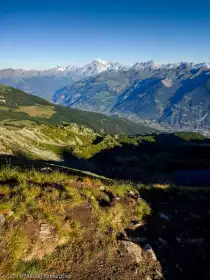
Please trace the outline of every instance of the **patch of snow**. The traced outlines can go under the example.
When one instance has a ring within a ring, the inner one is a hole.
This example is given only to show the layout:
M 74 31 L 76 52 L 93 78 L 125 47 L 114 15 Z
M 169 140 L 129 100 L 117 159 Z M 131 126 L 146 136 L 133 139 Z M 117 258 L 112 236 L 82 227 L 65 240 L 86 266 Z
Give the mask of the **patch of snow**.
M 147 93 L 142 93 L 144 94 L 138 94 L 139 99 L 140 98 L 144 97 Z
M 167 78 L 161 81 L 165 86 L 169 88 L 170 86 L 171 88 L 173 83 L 171 82 L 173 81 L 168 78 Z
M 199 119 L 199 122 L 203 121 L 208 115 L 208 113 L 206 113 L 203 117 Z

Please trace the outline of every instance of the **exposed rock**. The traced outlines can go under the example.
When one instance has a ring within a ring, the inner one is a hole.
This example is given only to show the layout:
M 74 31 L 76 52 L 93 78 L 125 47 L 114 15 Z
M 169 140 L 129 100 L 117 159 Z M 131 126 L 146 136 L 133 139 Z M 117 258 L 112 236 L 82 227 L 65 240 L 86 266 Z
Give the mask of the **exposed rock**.
M 177 237 L 176 239 L 178 243 L 182 243 L 182 242 L 181 238 L 179 238 Z
M 147 252 L 148 252 L 152 259 L 156 261 L 157 259 L 155 254 L 152 248 L 149 244 L 147 244 L 144 246 L 144 250 Z
M 10 217 L 14 215 L 14 212 L 13 211 L 9 211 L 6 213 L 8 217 Z
M 49 167 L 43 167 L 45 168 L 41 168 L 40 171 L 45 172 L 52 172 L 53 170 Z
M 124 230 L 118 234 L 118 240 L 121 240 L 118 242 L 120 243 L 120 241 L 126 240 L 126 241 L 130 241 L 130 239 L 125 231 Z
M 179 238 L 177 237 L 176 239 L 178 243 L 182 244 L 184 243 L 191 244 L 195 244 L 199 246 L 203 244 L 204 240 L 203 238 L 192 239 L 186 238 L 188 239 L 184 238 Z
M 99 188 L 100 191 L 104 191 L 105 189 L 105 188 L 102 184 Z
M 136 221 L 132 221 L 133 228 L 136 229 L 142 226 L 143 224 L 143 222 L 138 221 L 134 220 Z
M 124 251 L 129 254 L 133 256 L 135 260 L 135 263 L 139 264 L 142 260 L 143 258 L 142 253 L 142 249 L 136 244 L 130 241 L 118 241 L 119 244 L 123 251 Z
M 156 270 L 156 274 L 161 278 L 163 278 L 163 274 L 158 270 Z
M 193 213 L 190 213 L 190 215 L 196 218 L 203 218 L 201 216 Z
M 0 227 L 4 225 L 5 221 L 5 219 L 4 215 L 1 214 L 0 217 Z
M 200 198 L 204 200 L 208 200 L 208 198 L 206 197 L 200 196 Z
M 147 237 L 131 237 L 131 241 L 132 241 L 136 243 L 140 243 L 145 242 L 146 238 Z
M 135 196 L 135 193 L 133 191 L 129 191 L 129 195 L 134 196 Z
M 180 272 L 184 272 L 183 271 L 179 265 L 180 264 L 176 264 L 176 266 L 179 270 Z
M 53 232 L 53 228 L 50 225 L 46 224 L 42 223 L 44 224 L 41 224 L 40 233 L 40 240 L 43 242 L 47 239 L 53 238 L 54 236 Z
M 35 259 L 41 259 L 46 255 L 50 254 L 54 251 L 57 246 L 63 244 L 61 239 L 59 241 L 58 235 L 55 231 L 55 229 L 50 225 L 46 223 L 38 224 L 33 224 L 36 222 L 32 220 L 26 225 L 25 223 L 25 229 L 33 245 L 29 250 L 27 249 L 23 258 L 24 261 L 29 261 Z
M 83 143 L 79 137 L 75 136 L 77 142 L 81 147 L 83 144 Z
M 158 238 L 158 239 L 160 242 L 161 243 L 164 245 L 167 245 L 169 243 L 167 241 L 162 238 Z

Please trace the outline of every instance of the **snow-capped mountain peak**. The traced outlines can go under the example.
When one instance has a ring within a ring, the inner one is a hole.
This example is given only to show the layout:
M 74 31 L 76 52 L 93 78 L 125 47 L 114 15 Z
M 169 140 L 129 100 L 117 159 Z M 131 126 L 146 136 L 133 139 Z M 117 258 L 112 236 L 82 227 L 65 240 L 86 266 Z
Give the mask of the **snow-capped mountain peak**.
M 64 72 L 75 71 L 78 67 L 73 65 L 69 65 L 64 67 L 58 66 L 54 68 L 52 68 L 52 70 L 60 72 Z
M 98 59 L 94 60 L 100 63 L 105 64 L 105 65 L 109 63 L 108 61 L 101 60 L 100 58 Z
M 203 68 L 210 69 L 210 63 L 203 63 L 185 62 L 172 63 L 164 64 L 158 64 L 160 65 L 155 64 L 153 60 L 146 62 L 139 62 L 134 64 L 131 68 L 137 70 L 153 70 L 157 69 L 161 70 L 177 69 L 175 68 L 184 69 L 190 69 L 188 70 Z
M 210 69 L 210 63 L 201 63 L 185 62 L 162 64 L 158 65 L 152 60 L 145 62 L 138 62 L 131 66 L 124 66 L 117 62 L 113 62 L 107 61 L 100 59 L 96 59 L 91 62 L 81 67 L 70 65 L 62 67 L 63 66 L 58 66 L 53 68 L 42 70 L 33 70 L 15 69 L 9 68 L 0 70 L 0 76 L 7 77 L 14 76 L 19 77 L 42 76 L 53 76 L 64 77 L 71 76 L 75 80 L 82 79 L 86 77 L 95 76 L 105 71 L 122 71 L 120 70 L 128 71 L 133 69 L 136 71 L 142 71 L 146 70 L 150 71 L 161 70 L 171 70 L 175 69 L 184 70 L 184 69 L 189 70 L 202 68 L 207 70 Z
M 63 72 L 64 71 L 66 70 L 66 67 L 65 67 L 58 66 L 54 68 L 54 70 Z
M 90 63 L 82 67 L 77 70 L 77 74 L 84 77 L 90 76 L 94 76 L 104 71 L 118 71 L 122 69 L 123 67 L 122 65 L 117 62 L 115 63 L 107 61 L 104 61 L 100 59 L 95 59 L 97 60 L 94 60 Z
M 152 69 L 156 69 L 158 67 L 154 62 L 152 59 L 151 61 L 145 62 L 138 62 L 133 65 L 132 68 L 136 70 L 141 70 Z

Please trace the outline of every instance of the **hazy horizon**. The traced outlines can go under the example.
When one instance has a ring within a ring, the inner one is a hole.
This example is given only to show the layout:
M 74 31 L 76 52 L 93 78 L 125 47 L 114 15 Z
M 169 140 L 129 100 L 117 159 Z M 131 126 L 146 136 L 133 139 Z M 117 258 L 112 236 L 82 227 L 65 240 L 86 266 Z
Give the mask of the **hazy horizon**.
M 82 67 L 90 63 L 95 60 L 99 60 L 100 59 L 91 59 L 93 60 L 86 62 L 88 63 L 80 64 L 74 64 L 68 63 L 64 65 L 54 65 L 50 67 L 37 68 L 33 68 L 27 67 L 29 68 L 23 67 L 25 68 L 15 67 L 0 67 L 1 70 L 6 69 L 20 69 L 28 71 L 33 70 L 42 71 L 52 69 L 58 67 L 65 68 L 63 67 L 71 66 Z M 159 64 L 155 61 L 151 59 L 151 60 L 145 61 L 136 61 L 133 63 L 128 64 L 124 64 L 119 61 L 108 61 L 100 58 L 101 61 L 102 60 L 108 62 L 119 63 L 123 66 L 126 66 L 131 67 L 136 63 L 144 63 L 148 62 L 152 60 L 153 61 L 157 66 L 162 65 L 170 64 L 185 63 L 195 63 L 197 64 L 202 63 L 206 63 L 210 64 L 208 61 L 179 61 L 163 63 L 159 63 Z

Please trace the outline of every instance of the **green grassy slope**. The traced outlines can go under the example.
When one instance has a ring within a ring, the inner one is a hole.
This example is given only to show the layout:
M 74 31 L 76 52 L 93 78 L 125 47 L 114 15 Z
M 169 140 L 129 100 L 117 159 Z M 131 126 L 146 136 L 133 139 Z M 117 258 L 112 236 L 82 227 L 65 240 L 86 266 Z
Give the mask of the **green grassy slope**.
M 64 274 L 72 279 L 82 280 L 87 279 L 107 279 L 107 274 L 112 280 L 125 279 L 141 280 L 154 279 L 206 279 L 209 269 L 209 206 L 210 194 L 209 189 L 193 188 L 187 188 L 164 185 L 155 185 L 131 184 L 114 181 L 109 183 L 97 178 L 86 177 L 64 172 L 58 169 L 49 171 L 30 169 L 13 168 L 12 166 L 5 166 L 0 168 L 0 215 L 1 219 L 0 236 L 0 248 L 1 252 L 0 261 L 0 278 L 5 279 L 12 274 L 49 275 Z M 151 250 L 146 249 L 149 243 Z
M 5 123 L 17 123 L 21 121 L 30 121 L 34 123 L 49 124 L 75 123 L 80 125 L 84 125 L 88 126 L 97 131 L 102 130 L 107 133 L 117 133 L 140 134 L 153 132 L 155 130 L 142 124 L 138 124 L 122 119 L 110 117 L 102 114 L 97 113 L 93 113 L 51 104 L 51 103 L 43 99 L 36 96 L 30 95 L 20 90 L 4 85 L 0 85 L 0 122 Z M 49 116 L 43 115 L 44 110 L 49 113 Z
M 0 126 L 0 252 L 0 278 L 4 279 L 10 273 L 70 274 L 72 279 L 107 279 L 108 274 L 111 280 L 126 279 L 141 280 L 154 279 L 170 279 L 204 279 L 209 272 L 210 248 L 209 238 L 210 234 L 209 225 L 210 213 L 209 209 L 210 191 L 208 181 L 195 186 L 192 180 L 180 186 L 180 182 L 173 181 L 172 169 L 203 168 L 209 169 L 209 139 L 203 139 L 202 135 L 195 133 L 158 134 L 130 137 L 126 135 L 107 135 L 96 133 L 91 129 L 80 125 L 70 124 L 68 125 L 36 125 L 25 127 Z M 142 255 L 140 263 L 136 263 L 135 254 L 121 248 L 125 241 L 139 249 Z M 145 249 L 146 243 L 151 245 L 158 261 L 155 261 Z
M 32 95 L 30 95 L 18 89 L 4 85 L 0 85 L 0 95 L 2 98 L 3 96 L 6 101 L 6 103 L 0 101 L 0 104 L 3 103 L 7 106 L 12 107 L 12 108 L 18 106 L 31 106 L 37 104 L 45 106 L 46 105 L 50 105 L 50 102 L 47 101 L 39 97 Z

